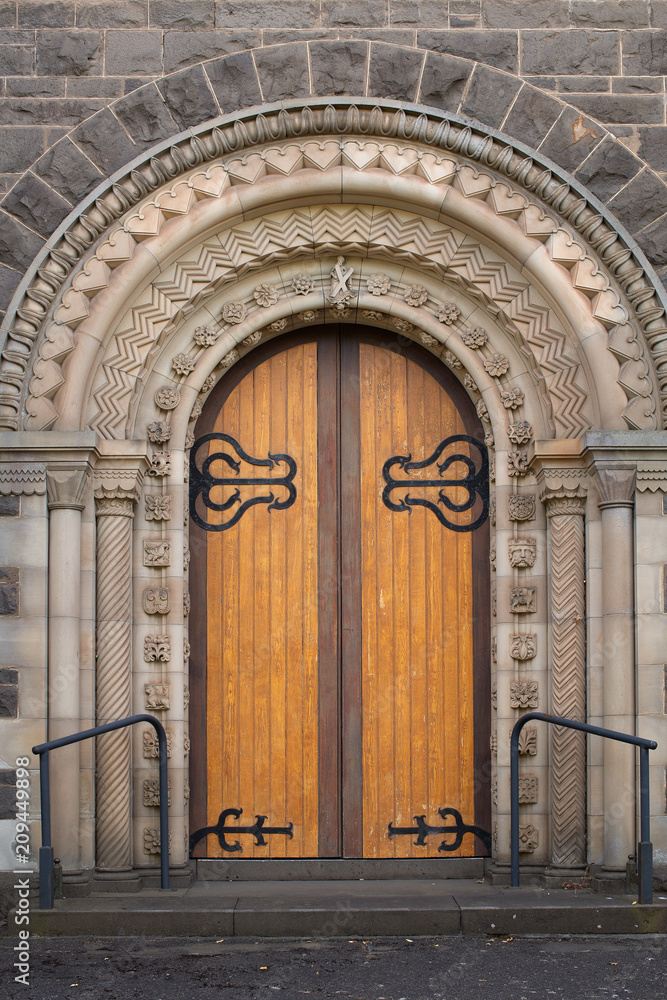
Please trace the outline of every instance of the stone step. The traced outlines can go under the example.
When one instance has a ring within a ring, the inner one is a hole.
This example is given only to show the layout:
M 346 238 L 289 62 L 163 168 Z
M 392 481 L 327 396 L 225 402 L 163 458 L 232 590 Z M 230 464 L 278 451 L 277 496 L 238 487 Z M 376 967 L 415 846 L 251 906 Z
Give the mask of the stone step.
M 607 897 L 587 891 L 554 891 L 530 888 L 514 889 L 494 886 L 474 880 L 377 880 L 214 882 L 200 882 L 190 888 L 163 892 L 151 889 L 130 895 L 100 893 L 84 898 L 58 900 L 53 910 L 31 909 L 30 928 L 32 935 L 101 936 L 129 935 L 203 937 L 293 937 L 301 938 L 445 935 L 471 934 L 484 935 L 622 934 L 667 933 L 667 898 L 658 897 L 654 905 L 640 905 L 630 896 Z M 15 936 L 14 911 L 10 912 L 7 933 Z
M 485 858 L 369 859 L 244 859 L 222 858 L 196 861 L 196 877 L 198 881 L 234 880 L 249 881 L 272 880 L 350 880 L 367 879 L 371 880 L 422 879 L 484 879 Z

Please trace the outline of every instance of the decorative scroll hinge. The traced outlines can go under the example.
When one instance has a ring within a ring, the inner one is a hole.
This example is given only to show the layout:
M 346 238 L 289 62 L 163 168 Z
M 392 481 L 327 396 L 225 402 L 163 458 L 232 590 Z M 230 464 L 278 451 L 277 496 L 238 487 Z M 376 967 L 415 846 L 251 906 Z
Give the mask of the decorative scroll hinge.
M 491 855 L 491 835 L 480 827 L 463 823 L 461 814 L 457 809 L 447 807 L 438 809 L 439 814 L 444 820 L 449 816 L 454 817 L 454 825 L 434 826 L 426 824 L 424 815 L 413 817 L 418 826 L 399 829 L 389 822 L 388 829 L 389 838 L 396 836 L 417 834 L 416 845 L 421 846 L 426 846 L 426 837 L 432 834 L 446 836 L 437 849 L 444 852 L 455 851 L 460 847 L 465 834 L 469 833 L 474 835 L 481 841 L 489 855 Z M 447 842 L 447 834 L 454 834 L 456 839 L 451 843 Z
M 268 827 L 264 826 L 267 816 L 257 815 L 255 823 L 251 826 L 225 826 L 226 820 L 230 817 L 237 819 L 242 815 L 243 809 L 229 808 L 221 812 L 216 825 L 204 827 L 190 835 L 189 842 L 190 857 L 196 845 L 210 834 L 215 834 L 222 849 L 228 852 L 240 852 L 244 849 L 238 839 L 231 844 L 226 841 L 225 834 L 249 834 L 255 837 L 255 846 L 266 846 L 264 835 L 281 834 L 293 839 L 293 825 L 290 821 L 286 827 Z

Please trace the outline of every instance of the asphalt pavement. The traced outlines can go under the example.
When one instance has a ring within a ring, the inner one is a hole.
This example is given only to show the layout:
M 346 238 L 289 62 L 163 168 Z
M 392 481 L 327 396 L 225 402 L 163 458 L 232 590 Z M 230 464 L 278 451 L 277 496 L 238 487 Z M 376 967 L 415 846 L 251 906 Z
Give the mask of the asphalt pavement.
M 604 936 L 588 937 L 490 937 L 460 936 L 322 940 L 113 937 L 109 938 L 80 937 L 30 938 L 29 985 L 13 982 L 14 938 L 0 938 L 0 995 L 8 1000 L 27 998 L 38 1000 L 223 1000 L 305 1000 L 467 1000 L 664 1000 L 667 984 L 667 941 L 663 935 Z

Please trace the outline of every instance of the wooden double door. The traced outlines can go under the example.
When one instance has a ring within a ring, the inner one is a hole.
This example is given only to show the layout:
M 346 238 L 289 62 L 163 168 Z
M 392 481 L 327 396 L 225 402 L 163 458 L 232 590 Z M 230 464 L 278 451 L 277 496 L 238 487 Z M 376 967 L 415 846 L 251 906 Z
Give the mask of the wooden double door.
M 246 355 L 218 384 L 198 421 L 190 467 L 191 554 L 191 848 L 194 857 L 338 857 L 369 858 L 484 855 L 489 845 L 489 669 L 488 462 L 475 409 L 456 379 L 429 353 L 398 337 L 357 327 L 326 327 L 271 341 Z

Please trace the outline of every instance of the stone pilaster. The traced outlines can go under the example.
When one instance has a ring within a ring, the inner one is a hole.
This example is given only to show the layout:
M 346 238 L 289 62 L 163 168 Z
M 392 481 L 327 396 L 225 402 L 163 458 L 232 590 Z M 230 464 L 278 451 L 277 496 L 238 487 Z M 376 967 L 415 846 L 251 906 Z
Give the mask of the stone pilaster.
M 90 481 L 88 463 L 50 464 L 46 476 L 49 516 L 49 562 L 48 585 L 49 607 L 48 644 L 48 739 L 55 739 L 72 734 L 80 729 L 80 625 L 81 601 L 81 513 L 85 506 Z M 71 833 L 79 830 L 80 808 L 80 744 L 61 748 L 51 756 L 52 781 L 59 790 L 51 805 L 52 836 L 56 854 L 61 860 L 65 871 L 79 870 L 79 838 Z
M 551 710 L 554 715 L 586 722 L 586 621 L 584 548 L 586 499 L 579 470 L 550 470 L 543 471 L 541 498 L 546 507 L 549 529 L 551 664 Z M 586 740 L 584 734 L 554 726 L 552 733 L 552 864 L 576 868 L 586 863 Z
M 96 700 L 98 725 L 129 716 L 132 710 L 131 686 L 132 618 L 132 521 L 138 496 L 136 469 L 96 469 L 95 488 L 97 527 L 97 659 Z M 130 870 L 131 864 L 131 781 L 130 758 L 131 735 L 128 728 L 97 739 L 97 795 L 96 868 L 108 871 Z

